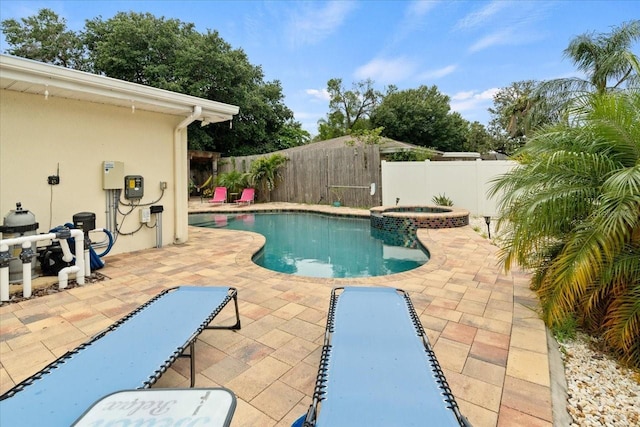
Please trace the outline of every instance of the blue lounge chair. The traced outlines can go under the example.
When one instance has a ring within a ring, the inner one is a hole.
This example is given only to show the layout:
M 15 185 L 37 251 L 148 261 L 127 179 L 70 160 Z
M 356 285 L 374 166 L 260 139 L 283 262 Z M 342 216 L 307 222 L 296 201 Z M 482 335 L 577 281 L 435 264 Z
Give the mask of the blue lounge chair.
M 150 388 L 178 357 L 189 357 L 191 361 L 191 388 L 195 381 L 195 340 L 204 329 L 240 329 L 240 321 L 237 302 L 237 292 L 234 288 L 216 287 L 183 286 L 166 290 L 85 343 L 67 353 L 40 371 L 0 396 L 0 427 L 55 426 L 69 426 L 95 402 L 104 396 L 120 390 Z M 230 326 L 214 326 L 208 325 L 232 299 L 235 304 L 236 323 Z M 188 354 L 184 354 L 188 346 Z
M 407 293 L 401 290 L 387 288 L 346 287 L 333 289 L 321 359 L 312 403 L 306 415 L 295 422 L 292 426 L 368 426 L 464 426 L 469 424 L 461 414 L 438 363 Z

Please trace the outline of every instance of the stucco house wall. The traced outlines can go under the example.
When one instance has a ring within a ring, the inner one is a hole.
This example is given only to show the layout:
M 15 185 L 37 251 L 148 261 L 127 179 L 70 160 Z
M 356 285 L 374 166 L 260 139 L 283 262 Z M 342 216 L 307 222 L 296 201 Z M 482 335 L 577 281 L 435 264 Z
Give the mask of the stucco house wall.
M 156 203 L 167 207 L 163 213 L 163 242 L 172 242 L 174 233 L 173 185 L 176 181 L 173 168 L 173 130 L 180 120 L 174 117 L 142 111 L 134 112 L 130 109 L 52 97 L 45 99 L 41 96 L 3 90 L 0 94 L 0 167 L 2 171 L 0 185 L 0 211 L 4 217 L 19 202 L 34 214 L 40 226 L 38 232 L 48 232 L 51 227 L 71 222 L 74 213 L 91 212 L 96 213 L 96 227 L 106 227 L 106 193 L 102 185 L 103 161 L 123 161 L 125 175 L 140 175 L 144 177 L 144 197 L 139 201 L 143 204 L 163 198 Z M 117 216 L 121 233 L 113 249 L 114 253 L 126 252 L 155 246 L 155 229 L 144 227 L 132 237 L 125 234 L 137 229 L 140 224 L 139 208 L 134 208 L 127 217 Z M 58 174 L 59 167 L 60 185 L 48 185 L 47 176 Z M 160 189 L 160 181 L 168 182 L 168 187 L 163 196 Z M 121 206 L 123 212 L 131 211 L 131 207 Z
M 108 221 L 109 192 L 103 188 L 104 161 L 123 162 L 123 175 L 141 175 L 144 179 L 144 194 L 142 200 L 131 202 L 121 193 L 119 211 L 117 221 L 119 233 L 111 255 L 154 247 L 156 243 L 155 213 L 147 225 L 141 227 L 140 215 L 141 205 L 162 205 L 162 245 L 185 242 L 188 237 L 188 181 L 187 124 L 200 120 L 206 124 L 231 120 L 239 107 L 230 105 L 10 56 L 0 54 L 0 217 L 4 217 L 20 202 L 23 208 L 33 212 L 39 225 L 37 233 L 47 233 L 51 228 L 72 222 L 74 213 L 91 212 L 96 215 L 96 228 L 111 228 Z M 59 185 L 49 185 L 47 177 L 59 174 Z M 91 235 L 92 240 L 104 240 L 104 233 Z M 167 188 L 162 192 L 160 182 L 167 182 Z

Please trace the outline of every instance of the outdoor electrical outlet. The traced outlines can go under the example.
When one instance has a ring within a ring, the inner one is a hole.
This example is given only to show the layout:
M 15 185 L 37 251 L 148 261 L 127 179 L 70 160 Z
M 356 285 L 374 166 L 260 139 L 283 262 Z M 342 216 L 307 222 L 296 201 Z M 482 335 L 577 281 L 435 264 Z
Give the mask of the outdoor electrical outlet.
M 161 181 L 160 184 L 160 189 L 162 190 L 166 190 L 167 188 L 167 182 L 163 181 Z
M 56 185 L 60 184 L 60 177 L 57 175 L 52 175 L 54 176 L 49 176 L 47 179 L 48 184 L 51 185 Z

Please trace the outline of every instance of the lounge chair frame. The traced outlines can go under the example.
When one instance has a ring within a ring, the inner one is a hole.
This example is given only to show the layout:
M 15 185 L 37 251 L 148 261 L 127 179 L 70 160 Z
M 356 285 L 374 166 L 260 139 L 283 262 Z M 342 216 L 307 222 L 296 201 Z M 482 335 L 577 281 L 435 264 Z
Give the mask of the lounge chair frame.
M 337 306 L 340 294 L 344 291 L 346 287 L 337 287 L 332 290 L 330 305 L 328 312 L 327 323 L 318 371 L 311 405 L 303 421 L 299 419 L 293 426 L 315 427 L 317 418 L 321 409 L 321 402 L 327 398 L 327 385 L 329 377 L 329 362 L 332 351 L 332 336 L 336 328 L 335 319 Z M 470 426 L 467 420 L 461 413 L 434 352 L 430 345 L 426 334 L 407 292 L 396 288 L 396 292 L 400 293 L 404 300 L 416 333 L 421 341 L 428 358 L 429 364 L 448 409 L 452 412 L 455 418 L 461 426 Z
M 139 385 L 131 388 L 142 389 L 150 388 L 171 366 L 179 358 L 190 358 L 190 386 L 195 387 L 195 345 L 198 335 L 206 329 L 224 329 L 237 330 L 241 328 L 238 305 L 237 290 L 231 287 L 217 288 L 219 293 L 226 290 L 227 294 L 217 306 L 213 308 L 209 315 L 204 318 L 202 322 L 188 337 L 184 342 L 177 343 L 175 349 L 159 367 L 149 367 L 150 374 L 148 378 L 131 378 L 133 383 L 140 381 Z M 162 299 L 183 288 L 204 289 L 208 287 L 180 286 L 165 290 L 91 338 L 90 340 L 69 351 L 33 375 L 19 383 L 11 389 L 0 396 L 0 408 L 3 400 L 10 399 L 19 393 L 24 393 L 29 387 L 67 363 L 72 365 L 74 361 L 74 356 L 81 355 L 83 351 L 87 349 L 105 337 L 123 330 L 130 324 L 135 321 L 137 315 Z M 235 307 L 235 323 L 228 326 L 208 325 L 223 309 L 232 299 Z M 148 345 L 152 345 L 152 337 L 148 339 L 140 337 Z M 60 398 L 64 400 L 64 396 L 51 396 L 51 399 Z M 128 349 L 122 349 L 124 353 Z

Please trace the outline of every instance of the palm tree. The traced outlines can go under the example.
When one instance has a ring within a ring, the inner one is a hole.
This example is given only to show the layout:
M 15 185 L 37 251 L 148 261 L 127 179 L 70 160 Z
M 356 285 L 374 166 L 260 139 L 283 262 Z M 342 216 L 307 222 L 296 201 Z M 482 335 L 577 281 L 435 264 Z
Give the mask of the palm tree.
M 255 185 L 259 185 L 261 190 L 263 193 L 266 200 L 270 201 L 270 192 L 275 188 L 277 181 L 282 178 L 281 173 L 282 166 L 286 163 L 287 159 L 286 157 L 280 154 L 273 154 L 268 157 L 261 157 L 252 163 L 250 172 L 251 180 Z
M 218 175 L 216 181 L 217 185 L 226 187 L 231 193 L 240 193 L 241 190 L 249 186 L 249 181 L 250 177 L 248 173 L 244 173 L 234 169 L 232 171 Z
M 564 51 L 564 56 L 572 60 L 578 70 L 584 73 L 585 79 L 576 77 L 555 79 L 544 82 L 538 87 L 538 95 L 546 102 L 540 102 L 532 113 L 567 119 L 566 110 L 572 103 L 576 95 L 582 95 L 593 92 L 602 94 L 608 91 L 617 90 L 625 87 L 637 86 L 640 73 L 640 61 L 631 49 L 634 42 L 640 39 L 640 20 L 632 20 L 612 29 L 611 33 L 586 33 L 573 39 Z
M 501 254 L 506 270 L 517 264 L 535 271 L 532 285 L 540 297 L 544 319 L 549 326 L 561 325 L 570 315 L 577 318 L 584 327 L 603 336 L 605 342 L 625 360 L 636 366 L 640 364 L 640 90 L 631 90 L 626 92 L 596 93 L 584 98 L 581 108 L 572 111 L 573 123 L 551 126 L 538 132 L 518 154 L 521 164 L 494 182 L 491 193 L 498 196 L 502 215 L 497 224 L 503 239 Z

